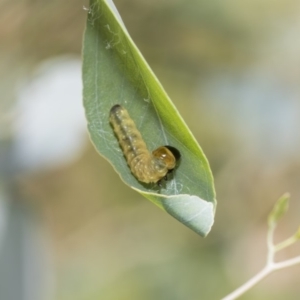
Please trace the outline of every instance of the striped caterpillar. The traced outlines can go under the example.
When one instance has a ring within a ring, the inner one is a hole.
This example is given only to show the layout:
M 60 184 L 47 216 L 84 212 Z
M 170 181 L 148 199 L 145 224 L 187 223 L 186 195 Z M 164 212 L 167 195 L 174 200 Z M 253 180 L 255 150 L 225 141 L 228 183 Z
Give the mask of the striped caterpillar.
M 167 174 L 175 168 L 177 162 L 180 158 L 180 152 L 175 148 L 171 146 L 162 146 L 150 153 L 140 133 L 136 127 L 134 122 L 130 117 L 126 109 L 118 104 L 111 107 L 109 120 L 117 137 L 125 157 L 133 175 L 140 181 L 146 183 L 156 183 L 160 184 L 163 178 L 167 179 Z

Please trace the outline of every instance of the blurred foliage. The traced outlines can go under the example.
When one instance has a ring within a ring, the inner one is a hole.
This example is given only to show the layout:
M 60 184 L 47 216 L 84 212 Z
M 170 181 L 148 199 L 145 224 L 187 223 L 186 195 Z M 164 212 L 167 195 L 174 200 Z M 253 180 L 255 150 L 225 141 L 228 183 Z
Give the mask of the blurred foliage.
M 133 192 L 122 183 L 109 164 L 97 155 L 92 147 L 88 146 L 82 157 L 74 164 L 41 174 L 18 177 L 19 187 L 30 203 L 41 214 L 45 230 L 50 232 L 53 247 L 48 250 L 54 256 L 56 299 L 63 300 L 90 299 L 218 299 L 245 281 L 263 265 L 265 252 L 265 223 L 268 213 L 279 195 L 288 190 L 295 200 L 291 201 L 289 218 L 276 233 L 279 241 L 298 225 L 300 207 L 300 171 L 298 123 L 292 123 L 283 134 L 280 129 L 292 119 L 300 120 L 299 113 L 299 50 L 299 0 L 214 1 L 163 1 L 119 0 L 115 2 L 130 33 L 206 153 L 213 170 L 219 201 L 215 227 L 209 237 L 203 240 Z M 6 0 L 0 3 L 0 30 L 1 48 L 0 53 L 1 125 L 1 137 L 8 135 L 11 116 L 8 111 L 13 105 L 19 83 L 31 76 L 34 69 L 44 59 L 63 54 L 80 54 L 86 15 L 87 2 L 77 1 Z M 294 268 L 273 275 L 241 299 L 262 299 L 267 300 L 296 299 L 300 292 L 298 282 L 300 268 Z M 220 88 L 229 82 L 223 79 L 231 79 L 230 89 L 239 94 L 226 93 Z M 299 253 L 299 245 L 290 249 L 288 255 Z M 219 92 L 222 96 L 218 102 L 213 92 Z M 252 108 L 258 102 L 261 114 Z M 265 123 L 271 114 L 275 123 Z M 269 82 L 272 93 L 267 93 L 265 87 Z M 280 143 L 264 144 L 272 138 Z M 285 108 L 292 104 L 287 116 Z M 280 95 L 276 103 L 274 95 Z M 285 145 L 282 152 L 276 152 Z M 243 102 L 247 105 L 241 110 Z

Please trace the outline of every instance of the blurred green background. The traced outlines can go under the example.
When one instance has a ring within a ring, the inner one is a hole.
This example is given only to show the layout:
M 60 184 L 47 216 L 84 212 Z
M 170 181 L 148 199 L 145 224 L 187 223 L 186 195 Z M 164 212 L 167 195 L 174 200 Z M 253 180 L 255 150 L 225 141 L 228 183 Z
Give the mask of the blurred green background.
M 1 0 L 0 5 L 0 244 L 0 300 L 79 300 L 83 299 L 128 300 L 168 300 L 219 299 L 240 285 L 262 268 L 266 254 L 266 217 L 277 198 L 288 190 L 292 195 L 290 210 L 276 231 L 276 240 L 280 241 L 294 232 L 300 223 L 300 54 L 300 2 L 295 0 L 198 1 L 116 0 L 115 3 L 133 39 L 160 80 L 208 157 L 215 179 L 218 204 L 215 224 L 210 235 L 203 239 L 124 185 L 108 163 L 96 153 L 88 138 L 81 100 L 81 47 L 88 5 L 88 1 Z M 300 299 L 300 266 L 273 274 L 240 299 L 272 300 Z M 296 245 L 278 257 L 284 259 L 300 253 L 300 246 Z

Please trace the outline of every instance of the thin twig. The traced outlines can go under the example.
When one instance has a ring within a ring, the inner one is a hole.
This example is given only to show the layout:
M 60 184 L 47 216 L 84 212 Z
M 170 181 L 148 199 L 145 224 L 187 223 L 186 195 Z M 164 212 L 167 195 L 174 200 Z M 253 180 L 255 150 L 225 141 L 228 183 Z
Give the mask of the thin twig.
M 274 270 L 284 269 L 285 268 L 296 265 L 296 264 L 300 264 L 300 256 L 297 256 L 297 257 L 290 259 L 280 262 L 274 264 Z
M 281 262 L 275 263 L 275 253 L 293 244 L 298 240 L 299 240 L 299 236 L 296 234 L 282 242 L 274 246 L 274 234 L 276 226 L 276 222 L 270 222 L 268 231 L 267 236 L 267 245 L 268 251 L 266 264 L 264 268 L 253 277 L 244 284 L 234 291 L 225 297 L 220 300 L 234 300 L 241 296 L 247 291 L 258 283 L 264 278 L 271 273 L 277 270 L 283 269 L 300 263 L 300 256 L 290 259 Z
M 273 238 L 274 240 L 274 233 L 276 226 L 277 225 L 273 224 L 272 225 L 271 224 L 267 233 L 267 246 L 268 250 L 267 259 L 267 265 L 271 265 L 273 263 L 274 259 L 275 252 Z
M 236 299 L 247 291 L 254 286 L 264 278 L 271 272 L 272 272 L 272 269 L 267 266 L 263 269 L 248 281 L 233 292 L 225 297 L 226 298 L 222 298 L 222 300 L 232 300 Z
M 294 234 L 293 236 L 280 243 L 275 246 L 275 251 L 277 252 L 289 246 L 290 246 L 299 240 Z

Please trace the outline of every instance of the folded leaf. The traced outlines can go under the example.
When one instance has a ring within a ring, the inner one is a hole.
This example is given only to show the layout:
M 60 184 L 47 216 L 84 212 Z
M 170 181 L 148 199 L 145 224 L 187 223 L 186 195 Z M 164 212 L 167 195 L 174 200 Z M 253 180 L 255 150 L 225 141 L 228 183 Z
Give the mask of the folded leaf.
M 109 161 L 125 183 L 140 193 L 181 222 L 203 236 L 207 235 L 213 223 L 216 204 L 213 179 L 209 165 L 206 158 L 198 144 L 152 71 L 130 37 L 112 1 L 98 0 L 91 0 L 84 41 L 83 58 L 84 103 L 90 136 L 92 141 L 99 153 Z M 109 121 L 109 110 L 116 104 L 120 104 L 126 108 L 145 141 L 150 152 L 162 145 L 170 145 L 177 148 L 181 154 L 181 159 L 178 166 L 168 180 L 160 187 L 155 184 L 145 184 L 137 180 L 130 171 Z

